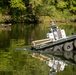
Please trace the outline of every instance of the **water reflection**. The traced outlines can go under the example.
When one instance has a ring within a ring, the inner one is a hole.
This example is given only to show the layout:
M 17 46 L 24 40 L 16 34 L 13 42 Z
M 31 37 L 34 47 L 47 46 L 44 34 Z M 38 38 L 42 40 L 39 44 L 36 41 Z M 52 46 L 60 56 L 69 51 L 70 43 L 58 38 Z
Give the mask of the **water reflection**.
M 11 25 L 13 24 L 0 24 L 0 30 L 3 29 L 1 30 L 6 30 L 11 31 Z
M 13 25 L 11 28 L 12 32 L 11 30 L 11 39 L 17 39 L 15 40 L 24 39 L 25 43 L 25 45 L 26 45 L 30 44 L 32 39 L 34 39 L 35 32 L 33 31 L 35 31 L 35 27 L 37 26 L 33 25 L 24 25 L 16 24 L 18 25 Z
M 46 38 L 46 34 L 49 30 L 50 25 L 48 24 L 41 24 L 43 23 L 37 25 L 35 24 L 12 24 L 14 25 L 8 24 L 1 24 L 0 27 L 0 35 L 4 35 L 3 38 L 0 39 L 8 39 L 6 38 L 9 37 L 10 37 L 10 40 L 15 39 L 17 41 L 21 39 L 23 39 L 25 43 L 23 44 L 26 45 L 30 45 L 32 40 L 46 39 L 44 38 Z M 70 25 L 67 26 L 67 27 L 64 25 L 59 25 L 60 27 L 61 28 L 65 30 L 68 36 L 69 35 L 72 33 L 76 33 L 76 30 L 75 32 L 76 28 L 74 24 L 74 26 Z M 7 36 L 8 37 L 4 37 L 6 36 Z M 58 24 L 57 23 L 57 25 L 58 25 Z M 9 40 L 7 40 L 7 41 L 8 41 Z M 4 43 L 4 42 L 3 41 L 3 43 Z M 4 44 L 3 45 L 4 47 Z M 8 43 L 8 45 L 9 45 L 9 44 Z M 2 46 L 2 45 L 1 44 L 1 46 Z
M 0 48 L 5 48 L 10 46 L 10 31 L 7 31 L 3 29 L 1 30 L 0 31 Z
M 72 75 L 76 75 L 75 70 L 76 72 L 76 52 L 71 51 L 71 52 L 62 51 L 64 52 L 60 51 L 62 52 L 56 51 L 41 51 L 40 53 L 51 58 L 51 60 L 47 60 L 47 63 L 50 68 L 51 66 L 50 71 L 50 75 L 54 75 L 52 74 L 57 75 L 61 75 L 59 74 L 63 75 L 66 74 L 71 75 L 74 74 Z M 68 73 L 69 70 L 71 73 L 71 74 Z M 66 66 L 63 64 L 68 64 Z M 52 60 L 52 58 L 53 58 L 53 59 Z M 54 62 L 53 63 L 53 61 L 54 61 Z M 55 64 L 55 62 L 56 62 L 56 63 Z M 64 70 L 61 70 L 62 69 Z
M 12 25 L 11 28 L 11 39 L 17 39 L 15 40 L 23 39 L 25 42 L 24 46 L 25 45 L 30 45 L 32 40 L 36 40 L 39 39 L 46 38 L 46 35 L 44 26 L 42 27 L 39 25 L 30 24 L 32 25 L 23 24 L 22 25 L 20 24 L 15 24 L 17 25 Z
M 46 38 L 46 34 L 49 30 L 49 23 L 48 25 L 46 24 L 41 24 L 37 25 L 31 24 L 32 25 L 22 24 L 16 24 L 12 25 L 7 25 L 9 26 L 3 25 L 4 26 L 0 25 L 0 48 L 7 48 L 8 47 L 9 49 L 11 42 L 11 40 L 15 41 L 13 40 L 17 41 L 21 39 L 25 40 L 24 41 L 24 45 L 27 46 L 25 45 L 30 45 L 31 41 L 31 40 L 35 40 L 42 39 Z M 43 52 L 42 51 L 39 53 L 49 56 L 53 55 L 52 56 L 59 60 L 60 59 L 62 59 L 64 62 L 64 60 L 72 64 L 75 64 L 76 62 L 76 53 L 74 52 L 50 52 L 52 51 L 48 52 L 47 51 Z M 76 27 L 71 25 L 72 26 L 67 26 L 67 27 L 64 25 L 60 25 L 60 28 L 62 28 L 66 31 L 67 35 L 69 35 L 73 32 L 76 33 Z M 75 66 L 72 66 L 71 68 L 74 73 L 76 71 Z M 13 54 L 15 60 L 16 55 L 15 57 L 16 54 L 17 56 L 18 53 L 20 56 L 21 52 L 20 54 L 18 52 L 16 53 L 15 54 L 14 56 L 14 53 Z M 8 59 L 9 59 L 11 55 L 7 53 Z M 3 50 L 7 51 L 9 50 L 5 49 Z M 3 60 L 5 61 L 6 58 L 7 61 L 7 57 Z M 4 54 L 4 53 L 5 52 L 1 53 Z M 22 63 L 24 63 L 23 61 Z M 8 65 L 9 66 L 9 62 Z M 9 69 L 9 67 L 7 68 Z M 75 73 L 74 75 L 76 75 Z
M 59 52 L 55 51 L 56 52 L 50 51 L 51 52 L 46 51 L 48 52 L 43 52 L 41 53 L 49 56 L 51 55 L 59 59 L 63 59 L 61 60 L 66 61 L 72 64 L 76 64 L 76 52 L 72 51 L 71 52 L 65 51 L 61 52 L 63 51 Z

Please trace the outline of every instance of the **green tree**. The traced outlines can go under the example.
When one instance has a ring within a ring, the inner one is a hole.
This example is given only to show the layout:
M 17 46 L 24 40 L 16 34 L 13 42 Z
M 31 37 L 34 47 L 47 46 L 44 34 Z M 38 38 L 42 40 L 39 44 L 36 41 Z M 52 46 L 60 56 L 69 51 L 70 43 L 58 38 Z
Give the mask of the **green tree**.
M 72 13 L 76 14 L 76 1 L 74 0 L 72 0 L 70 9 Z
M 25 5 L 22 0 L 10 0 L 9 3 L 10 1 L 10 6 L 13 8 L 17 8 L 21 10 L 26 9 Z
M 62 10 L 66 8 L 67 8 L 67 2 L 61 1 L 60 0 L 57 4 L 57 8 L 58 8 Z

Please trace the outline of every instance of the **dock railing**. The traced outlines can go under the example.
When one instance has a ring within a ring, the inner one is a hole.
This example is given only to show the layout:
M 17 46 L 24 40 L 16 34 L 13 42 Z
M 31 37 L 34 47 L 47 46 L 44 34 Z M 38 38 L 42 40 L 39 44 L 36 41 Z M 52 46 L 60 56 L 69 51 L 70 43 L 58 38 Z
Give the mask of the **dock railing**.
M 44 44 L 51 42 L 53 42 L 55 40 L 51 38 L 49 39 L 44 39 L 33 41 L 32 41 L 31 45 L 34 46 L 36 46 Z

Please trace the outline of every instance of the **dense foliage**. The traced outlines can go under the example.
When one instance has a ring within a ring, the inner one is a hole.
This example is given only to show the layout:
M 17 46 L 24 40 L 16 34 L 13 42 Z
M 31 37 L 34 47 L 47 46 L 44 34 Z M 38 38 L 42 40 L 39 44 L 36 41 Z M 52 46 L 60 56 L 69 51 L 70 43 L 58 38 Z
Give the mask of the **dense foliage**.
M 76 0 L 0 0 L 0 18 L 1 16 L 0 22 L 5 21 L 12 21 L 10 20 L 17 22 L 25 22 L 25 20 L 33 21 L 37 21 L 43 17 L 41 16 L 48 16 L 52 19 L 56 19 L 56 18 L 60 20 L 62 19 L 63 20 L 69 19 L 70 20 L 75 20 L 76 18 L 75 19 L 76 11 Z

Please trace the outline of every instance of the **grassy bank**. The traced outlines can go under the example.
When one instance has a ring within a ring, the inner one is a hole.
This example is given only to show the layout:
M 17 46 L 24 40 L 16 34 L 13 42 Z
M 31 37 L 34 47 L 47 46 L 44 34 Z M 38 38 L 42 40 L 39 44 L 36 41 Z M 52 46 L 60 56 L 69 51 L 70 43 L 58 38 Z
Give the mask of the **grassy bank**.
M 72 22 L 76 22 L 76 17 L 75 19 L 76 16 L 75 15 L 71 16 L 68 16 L 68 17 L 65 15 L 66 16 L 59 15 L 59 17 L 55 16 L 57 17 L 44 16 L 41 16 L 39 20 L 44 23 L 51 23 L 52 21 L 60 23 L 67 23 Z M 65 16 L 67 17 L 65 19 Z
M 67 15 L 68 13 L 67 14 L 63 14 L 63 15 L 58 13 L 56 14 L 52 17 L 53 16 L 39 16 L 37 20 L 39 20 L 37 22 L 49 23 L 53 21 L 56 22 L 62 23 L 71 22 L 76 22 L 76 15 Z M 0 18 L 1 16 L 0 21 L 0 22 L 5 23 L 6 22 L 7 23 L 11 22 L 12 23 L 16 22 L 14 23 L 18 22 L 16 23 L 20 22 L 19 23 L 21 22 L 22 23 L 28 22 L 29 23 L 35 23 L 33 19 L 33 22 L 32 20 L 30 21 L 27 17 L 23 17 L 23 18 L 17 20 L 17 18 L 13 19 L 15 18 L 11 17 L 11 15 L 5 15 L 1 13 L 0 14 Z M 17 17 L 17 16 L 16 15 L 16 17 Z M 34 17 L 33 18 L 34 20 Z M 27 19 L 24 19 L 25 18 Z M 30 17 L 30 19 L 31 19 L 31 18 Z M 16 19 L 16 20 L 15 21 L 15 19 Z
M 10 22 L 11 18 L 11 16 L 9 15 L 5 15 L 2 13 L 0 13 L 0 22 L 4 22 L 3 23 L 7 21 Z

